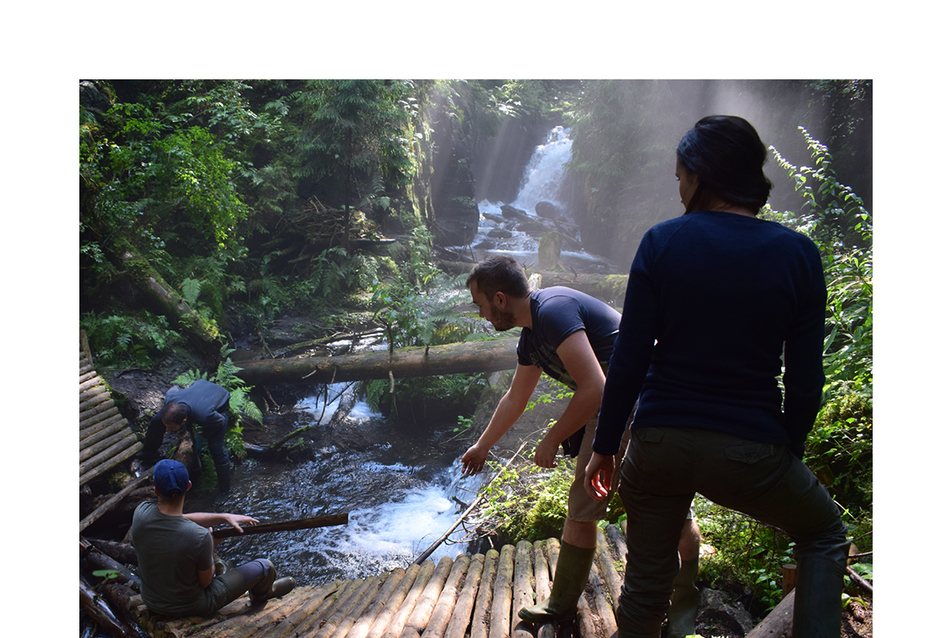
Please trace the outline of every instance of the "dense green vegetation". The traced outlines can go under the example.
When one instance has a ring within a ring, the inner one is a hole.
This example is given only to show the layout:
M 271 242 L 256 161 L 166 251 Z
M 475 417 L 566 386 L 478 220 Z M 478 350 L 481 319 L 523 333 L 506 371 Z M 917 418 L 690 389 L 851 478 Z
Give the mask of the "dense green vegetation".
M 435 154 L 450 147 L 460 162 L 453 176 L 465 175 L 480 149 L 509 122 L 559 121 L 574 128 L 570 180 L 563 201 L 570 201 L 584 242 L 622 263 L 630 261 L 641 234 L 654 223 L 677 213 L 673 173 L 673 146 L 708 102 L 685 98 L 686 83 L 587 81 L 208 81 L 95 81 L 101 99 L 80 105 L 80 323 L 101 366 L 157 368 L 186 380 L 203 377 L 231 384 L 236 412 L 256 417 L 229 356 L 238 341 L 267 349 L 281 319 L 299 320 L 311 337 L 369 324 L 384 331 L 389 347 L 426 346 L 490 336 L 485 322 L 457 310 L 467 300 L 461 279 L 438 269 L 433 250 L 437 228 L 431 182 L 447 168 L 434 163 Z M 757 105 L 751 112 L 769 123 L 760 132 L 773 151 L 774 207 L 763 214 L 808 234 L 820 247 L 826 261 L 829 301 L 825 402 L 808 443 L 806 461 L 835 495 L 861 553 L 872 548 L 872 218 L 869 194 L 870 83 L 854 81 L 731 83 L 731 91 Z M 703 534 L 718 553 L 702 562 L 702 578 L 741 581 L 766 608 L 778 601 L 780 565 L 789 561 L 790 542 L 777 531 L 697 499 Z M 540 538 L 559 534 L 570 474 L 535 470 L 509 470 L 490 486 L 491 514 L 501 535 Z M 438 404 L 458 412 L 463 437 L 483 427 L 469 419 L 485 378 L 456 375 L 408 382 L 374 381 L 365 388 L 373 405 L 404 418 Z M 171 303 L 163 305 L 142 288 L 143 275 L 167 290 Z M 195 334 L 215 342 L 211 361 L 195 355 Z M 475 208 L 470 196 L 455 196 L 450 203 L 466 211 Z M 239 430 L 228 441 L 240 453 Z M 778 127 L 780 122 L 802 124 L 801 130 Z M 454 140 L 436 135 L 437 129 L 453 131 Z M 625 515 L 615 502 L 611 520 Z M 863 571 L 871 579 L 871 559 Z

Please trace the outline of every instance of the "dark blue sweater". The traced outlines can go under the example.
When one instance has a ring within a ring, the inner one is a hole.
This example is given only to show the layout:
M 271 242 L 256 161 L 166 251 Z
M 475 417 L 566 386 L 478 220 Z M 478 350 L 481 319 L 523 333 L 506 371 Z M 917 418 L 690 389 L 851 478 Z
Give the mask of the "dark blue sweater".
M 725 212 L 700 211 L 660 223 L 645 234 L 631 268 L 621 325 L 609 366 L 593 450 L 607 456 L 615 453 L 636 400 L 641 397 L 632 427 L 690 427 L 716 430 L 754 441 L 786 445 L 798 456 L 818 411 L 824 379 L 822 361 L 826 289 L 819 251 L 809 238 L 772 222 Z

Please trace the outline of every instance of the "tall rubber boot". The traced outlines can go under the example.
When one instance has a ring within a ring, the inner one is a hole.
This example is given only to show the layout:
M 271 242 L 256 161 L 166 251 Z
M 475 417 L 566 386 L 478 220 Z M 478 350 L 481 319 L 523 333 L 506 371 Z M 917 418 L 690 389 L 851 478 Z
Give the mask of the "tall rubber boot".
M 555 622 L 566 624 L 573 621 L 578 611 L 578 601 L 588 581 L 596 549 L 582 548 L 563 542 L 558 557 L 552 590 L 549 598 L 535 605 L 521 609 L 517 614 L 522 620 L 533 623 Z
M 671 604 L 667 613 L 668 623 L 668 638 L 682 638 L 696 633 L 696 620 L 700 594 L 695 584 L 699 566 L 699 558 L 683 562 L 673 582 L 673 591 L 671 597 Z
M 797 567 L 792 638 L 840 638 L 841 628 L 843 575 L 838 564 L 833 561 L 819 557 L 805 557 L 797 560 Z
M 224 464 L 215 464 L 217 478 L 218 490 L 220 494 L 225 495 L 230 492 L 231 482 L 231 472 L 230 463 Z

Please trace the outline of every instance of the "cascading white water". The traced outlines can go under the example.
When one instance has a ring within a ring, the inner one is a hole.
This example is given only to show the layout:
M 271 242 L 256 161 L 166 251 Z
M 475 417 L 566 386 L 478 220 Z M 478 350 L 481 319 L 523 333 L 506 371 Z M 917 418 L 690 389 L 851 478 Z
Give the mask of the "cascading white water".
M 303 585 L 343 578 L 359 578 L 406 566 L 455 523 L 465 503 L 472 501 L 485 476 L 462 477 L 452 424 L 427 423 L 425 428 L 391 426 L 362 399 L 350 409 L 347 421 L 356 431 L 367 432 L 373 444 L 355 448 L 331 439 L 315 450 L 316 459 L 289 463 L 268 463 L 249 460 L 234 468 L 232 490 L 226 501 L 214 505 L 221 510 L 253 515 L 263 523 L 346 512 L 350 515 L 348 525 L 230 539 L 220 550 L 225 561 L 233 565 L 259 557 L 270 557 L 282 575 L 292 575 Z M 328 387 L 326 410 L 323 387 L 298 402 L 291 413 L 281 416 L 298 424 L 327 425 L 340 402 L 340 394 L 347 384 L 338 383 Z M 447 544 L 440 545 L 431 555 L 434 560 L 466 551 L 465 545 L 455 544 L 467 536 L 464 529 L 457 529 Z
M 572 142 L 570 129 L 558 126 L 549 131 L 543 143 L 537 146 L 525 169 L 517 196 L 509 205 L 525 213 L 528 224 L 505 218 L 503 211 L 504 202 L 481 201 L 478 205 L 480 216 L 478 231 L 471 247 L 475 257 L 480 259 L 491 253 L 508 254 L 527 266 L 535 266 L 539 240 L 544 228 L 551 230 L 558 229 L 568 241 L 562 248 L 563 264 L 579 272 L 603 272 L 612 270 L 612 266 L 606 260 L 582 250 L 577 236 L 571 237 L 576 228 L 571 213 L 559 198 L 559 191 L 566 172 L 565 164 L 571 159 Z M 537 215 L 536 206 L 542 202 L 548 202 L 558 210 L 560 221 L 558 225 Z
M 558 126 L 550 130 L 544 143 L 536 147 L 530 160 L 525 169 L 517 197 L 511 204 L 514 207 L 525 211 L 531 215 L 535 215 L 535 207 L 539 202 L 547 201 L 562 209 L 562 204 L 557 200 L 559 190 L 565 171 L 564 165 L 571 159 L 572 140 L 569 136 L 571 130 Z

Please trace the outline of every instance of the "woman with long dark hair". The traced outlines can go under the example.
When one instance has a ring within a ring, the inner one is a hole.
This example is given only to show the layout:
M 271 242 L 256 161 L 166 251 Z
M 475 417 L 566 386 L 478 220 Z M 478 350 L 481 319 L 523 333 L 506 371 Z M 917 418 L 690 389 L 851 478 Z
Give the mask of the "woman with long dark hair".
M 824 378 L 822 359 L 826 289 L 819 251 L 809 238 L 777 224 L 756 218 L 772 187 L 763 172 L 767 152 L 754 127 L 735 115 L 702 118 L 679 142 L 675 171 L 685 215 L 656 225 L 645 234 L 632 264 L 620 329 L 609 365 L 591 459 L 586 470 L 586 487 L 594 498 L 605 494 L 614 470 L 614 457 L 637 399 L 639 406 L 631 422 L 631 442 L 621 469 L 620 491 L 628 516 L 628 562 L 617 617 L 620 638 L 657 638 L 669 603 L 674 578 L 679 569 L 678 542 L 681 528 L 695 493 L 785 531 L 794 541 L 797 566 L 793 636 L 822 638 L 840 635 L 840 600 L 848 548 L 839 508 L 803 461 L 804 442 L 819 409 Z

